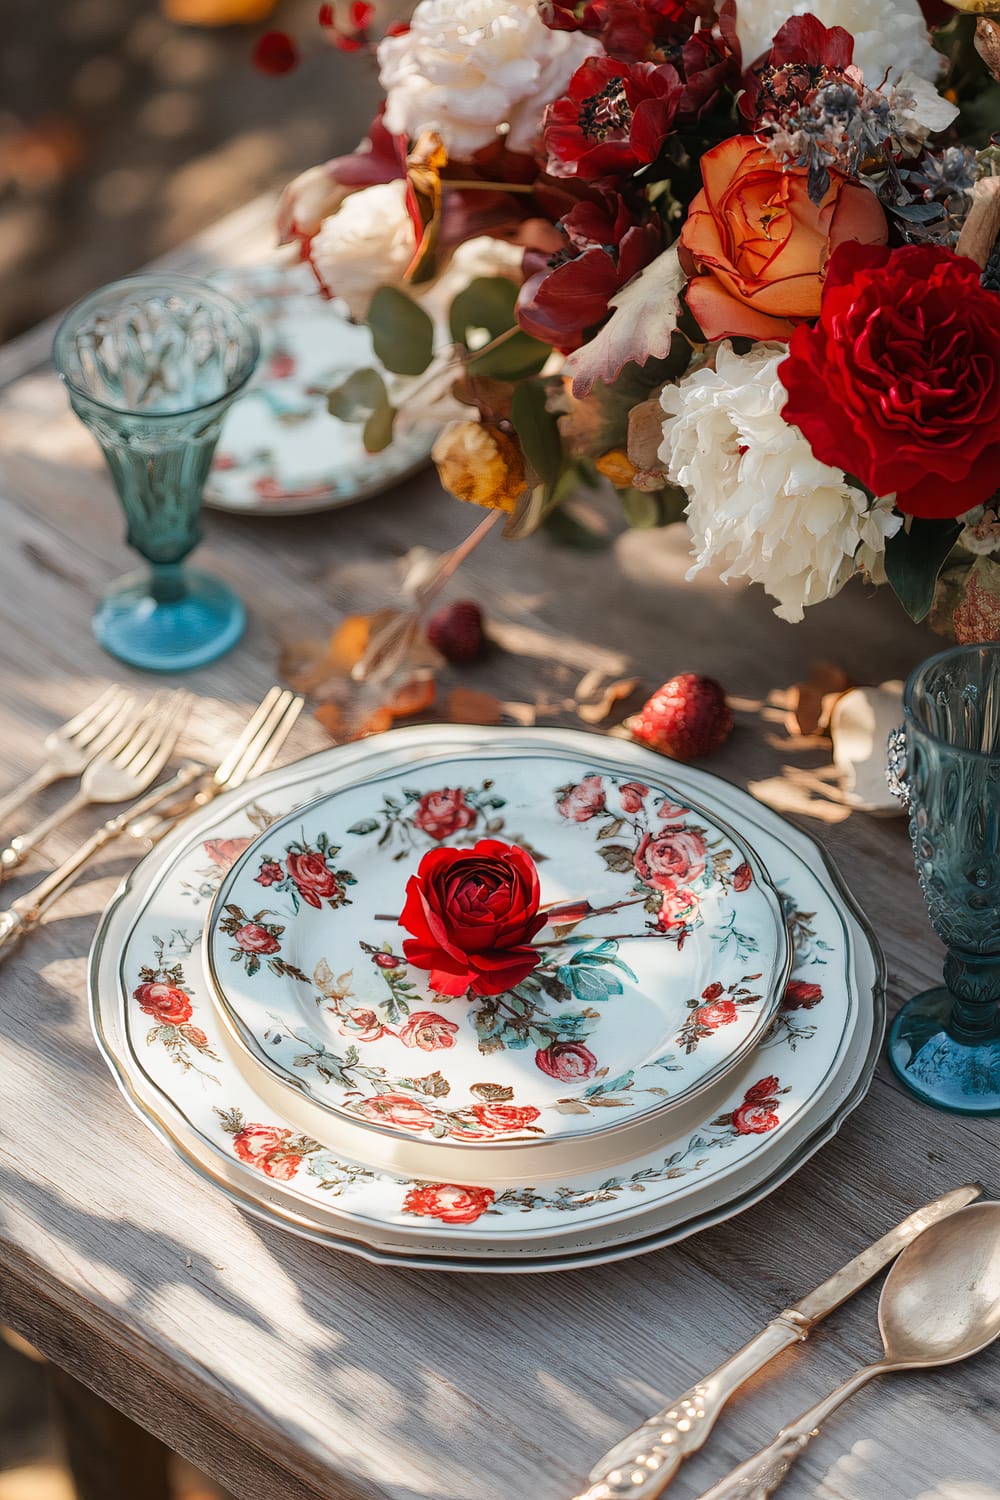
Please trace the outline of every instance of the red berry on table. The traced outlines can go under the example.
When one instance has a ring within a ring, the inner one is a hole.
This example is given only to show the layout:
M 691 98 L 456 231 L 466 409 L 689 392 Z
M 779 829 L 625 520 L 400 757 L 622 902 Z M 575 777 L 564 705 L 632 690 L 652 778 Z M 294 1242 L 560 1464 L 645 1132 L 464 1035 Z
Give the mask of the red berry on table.
M 426 627 L 426 633 L 430 642 L 447 661 L 456 664 L 464 664 L 475 660 L 481 653 L 484 638 L 481 612 L 479 606 L 472 600 L 459 600 L 441 607 L 430 618 Z
M 734 725 L 721 685 L 713 679 L 687 672 L 670 679 L 646 703 L 637 715 L 625 722 L 635 740 L 659 752 L 681 761 L 694 760 L 717 750 L 727 739 Z

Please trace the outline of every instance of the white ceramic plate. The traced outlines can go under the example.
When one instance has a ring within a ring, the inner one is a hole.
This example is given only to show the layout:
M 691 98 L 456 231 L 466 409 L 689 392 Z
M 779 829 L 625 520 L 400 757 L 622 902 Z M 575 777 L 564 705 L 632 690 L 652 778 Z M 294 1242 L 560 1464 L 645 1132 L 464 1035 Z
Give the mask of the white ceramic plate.
M 226 416 L 204 496 L 207 505 L 244 514 L 269 515 L 305 514 L 350 504 L 379 493 L 427 466 L 437 427 L 425 423 L 408 426 L 402 420 L 391 444 L 379 454 L 365 451 L 361 425 L 335 419 L 327 409 L 327 392 L 358 368 L 378 367 L 367 327 L 351 323 L 337 304 L 322 300 L 309 267 L 276 265 L 218 272 L 212 278 L 249 311 L 259 327 L 262 348 L 258 369 L 249 387 Z
M 582 1174 L 554 1188 L 461 1189 L 440 1181 L 416 1183 L 332 1157 L 272 1111 L 241 1077 L 231 1042 L 215 1019 L 196 969 L 200 913 L 210 899 L 222 865 L 234 858 L 264 818 L 357 776 L 359 766 L 374 774 L 398 757 L 419 760 L 436 751 L 497 741 L 494 732 L 429 729 L 400 731 L 364 748 L 344 747 L 263 779 L 254 791 L 234 794 L 170 837 L 130 878 L 107 914 L 94 948 L 92 999 L 96 1035 L 121 1085 L 138 1111 L 204 1175 L 219 1183 L 240 1205 L 304 1234 L 387 1262 L 440 1266 L 552 1269 L 652 1248 L 735 1212 L 784 1180 L 835 1128 L 866 1090 L 882 1031 L 881 969 L 876 950 L 811 840 L 725 783 L 684 768 L 671 768 L 671 781 L 748 826 L 786 897 L 798 916 L 792 1004 L 721 1110 L 693 1131 L 609 1175 Z M 503 737 L 504 750 L 561 749 L 570 756 L 601 750 L 651 776 L 662 769 L 658 758 L 634 746 L 618 746 L 570 731 L 517 731 Z
M 206 965 L 212 991 L 256 1061 L 317 1106 L 295 1116 L 304 1129 L 373 1163 L 491 1182 L 594 1165 L 591 1136 L 621 1133 L 616 1154 L 602 1141 L 608 1163 L 637 1154 L 636 1127 L 649 1143 L 655 1119 L 703 1091 L 747 1057 L 766 1032 L 781 1000 L 791 956 L 780 899 L 753 853 L 730 827 L 705 810 L 681 805 L 669 785 L 640 782 L 562 755 L 524 752 L 504 758 L 460 753 L 376 777 L 330 794 L 276 822 L 242 855 L 219 889 L 206 928 Z M 542 929 L 536 969 L 512 989 L 495 996 L 453 998 L 436 992 L 427 973 L 403 958 L 404 934 L 390 916 L 403 910 L 408 880 L 429 849 L 477 847 L 481 837 L 524 845 L 529 828 L 545 905 L 587 898 L 593 911 L 578 923 Z M 373 1130 L 411 1144 L 408 1154 L 371 1156 Z M 324 1110 L 348 1117 L 356 1130 L 332 1136 Z

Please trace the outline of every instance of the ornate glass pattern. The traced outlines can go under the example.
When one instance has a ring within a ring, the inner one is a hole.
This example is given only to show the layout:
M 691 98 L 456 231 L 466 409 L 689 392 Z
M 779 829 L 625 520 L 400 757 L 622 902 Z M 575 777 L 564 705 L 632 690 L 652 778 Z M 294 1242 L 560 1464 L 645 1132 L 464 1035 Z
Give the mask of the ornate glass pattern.
M 202 496 L 225 412 L 250 378 L 258 356 L 258 334 L 239 306 L 210 285 L 181 276 L 138 276 L 102 288 L 70 310 L 57 332 L 53 354 L 74 410 L 99 442 L 126 516 L 128 541 L 150 565 L 150 570 L 121 579 L 103 597 L 94 616 L 95 633 L 106 649 L 130 664 L 152 670 L 178 670 L 200 665 L 227 651 L 241 635 L 246 615 L 239 599 L 214 576 L 183 568 L 184 560 L 200 541 Z
M 933 657 L 914 672 L 905 690 L 904 767 L 900 778 L 910 813 L 909 826 L 919 881 L 935 931 L 948 948 L 943 985 L 913 998 L 899 1013 L 890 1033 L 889 1058 L 900 1079 L 922 1098 L 940 1107 L 968 1113 L 1000 1113 L 1000 732 L 1000 643 L 960 647 Z M 899 775 L 898 749 L 893 763 Z

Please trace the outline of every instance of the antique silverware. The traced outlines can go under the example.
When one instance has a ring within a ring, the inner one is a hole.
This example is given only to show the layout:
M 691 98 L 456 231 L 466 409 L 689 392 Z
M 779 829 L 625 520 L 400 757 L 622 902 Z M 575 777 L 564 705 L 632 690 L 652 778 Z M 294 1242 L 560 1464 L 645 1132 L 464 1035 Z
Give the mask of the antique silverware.
M 54 830 L 80 810 L 92 804 L 125 802 L 142 794 L 152 783 L 166 764 L 187 718 L 193 698 L 188 693 L 169 693 L 155 696 L 141 713 L 127 722 L 101 753 L 84 770 L 79 790 L 50 815 L 25 834 L 16 838 L 0 854 L 0 877 L 21 864 L 30 852 Z
M 980 1185 L 970 1184 L 952 1190 L 919 1209 L 791 1307 L 781 1312 L 752 1340 L 673 1403 L 642 1424 L 605 1454 L 589 1475 L 589 1487 L 574 1500 L 651 1500 L 666 1488 L 684 1460 L 702 1448 L 729 1398 L 778 1354 L 807 1337 L 815 1325 L 865 1285 L 931 1225 L 950 1217 L 982 1193 Z
M 93 855 L 124 834 L 154 842 L 197 806 L 202 806 L 223 791 L 237 787 L 269 767 L 282 747 L 301 710 L 303 699 L 273 687 L 246 725 L 238 740 L 210 776 L 202 764 L 188 760 L 170 780 L 149 792 L 96 831 L 48 877 L 0 913 L 0 959 L 28 932 L 38 925 L 44 912 L 71 886 Z M 173 806 L 164 816 L 149 823 L 149 815 L 201 779 L 208 779 L 195 798 Z
M 123 722 L 128 722 L 135 700 L 123 687 L 113 685 L 79 713 L 47 736 L 43 746 L 45 758 L 43 764 L 0 801 L 0 825 L 30 797 L 60 780 L 80 776 L 89 764 L 115 737 Z
M 879 1302 L 878 1321 L 883 1343 L 883 1358 L 860 1369 L 835 1390 L 782 1429 L 773 1441 L 701 1496 L 699 1500 L 766 1500 L 779 1486 L 798 1456 L 817 1434 L 822 1424 L 842 1403 L 876 1376 L 900 1371 L 931 1368 L 956 1363 L 982 1351 L 1000 1336 L 1000 1201 L 974 1204 L 932 1225 L 903 1251 L 885 1279 Z

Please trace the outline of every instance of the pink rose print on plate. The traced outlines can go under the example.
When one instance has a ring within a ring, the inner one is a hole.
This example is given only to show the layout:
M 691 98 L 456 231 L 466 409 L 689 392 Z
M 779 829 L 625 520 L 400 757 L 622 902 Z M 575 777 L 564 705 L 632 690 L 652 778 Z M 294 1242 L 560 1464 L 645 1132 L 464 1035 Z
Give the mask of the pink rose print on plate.
M 575 1082 L 589 1078 L 597 1067 L 597 1057 L 582 1043 L 556 1041 L 537 1051 L 535 1059 L 536 1065 L 541 1071 L 556 1079 L 566 1082 Z
M 257 1124 L 248 1124 L 234 1134 L 233 1149 L 238 1157 L 270 1178 L 280 1181 L 289 1181 L 295 1176 L 302 1161 L 302 1155 L 291 1149 L 289 1143 L 293 1141 L 292 1132 L 287 1129 Z
M 263 926 L 256 923 L 248 923 L 235 931 L 232 935 L 235 942 L 245 953 L 263 955 L 275 954 L 280 951 L 280 942 Z
M 638 812 L 643 805 L 644 800 L 649 791 L 649 787 L 641 783 L 635 782 L 625 782 L 619 788 L 619 797 L 623 811 L 630 814 Z
M 351 1036 L 356 1040 L 362 1042 L 372 1042 L 380 1040 L 386 1034 L 392 1035 L 391 1029 L 384 1025 L 374 1010 L 359 1006 L 338 1017 L 338 1027 L 342 1034 Z
M 328 867 L 326 856 L 322 853 L 310 851 L 287 854 L 286 863 L 287 872 L 304 902 L 317 909 L 321 907 L 323 899 L 337 899 L 341 894 L 341 888 L 336 873 Z
M 192 1014 L 192 1005 L 189 997 L 182 988 L 166 983 L 153 981 L 140 984 L 132 993 L 141 1010 L 155 1019 L 159 1024 L 176 1027 L 188 1021 Z
M 450 1048 L 454 1045 L 455 1035 L 459 1029 L 457 1024 L 433 1012 L 424 1011 L 414 1013 L 398 1033 L 400 1039 L 406 1046 L 419 1048 L 426 1051 Z
M 496 1134 L 503 1134 L 522 1130 L 531 1125 L 540 1117 L 540 1110 L 533 1106 L 520 1106 L 502 1103 L 482 1103 L 473 1105 L 469 1113 L 485 1131 Z
M 423 1184 L 412 1189 L 404 1198 L 403 1210 L 410 1214 L 435 1218 L 444 1223 L 455 1224 L 471 1224 L 492 1206 L 495 1198 L 494 1190 L 486 1188 L 448 1184 Z
M 683 932 L 694 923 L 698 915 L 700 905 L 698 896 L 688 888 L 679 885 L 671 886 L 663 887 L 662 897 L 656 917 L 655 925 L 662 931 L 668 933 Z
M 403 1093 L 389 1093 L 370 1097 L 359 1104 L 357 1112 L 364 1118 L 414 1133 L 431 1130 L 438 1121 L 438 1117 L 417 1100 Z
M 635 853 L 635 870 L 645 884 L 664 890 L 675 890 L 679 885 L 692 883 L 705 873 L 708 855 L 704 837 L 698 832 L 681 827 L 670 826 L 655 834 L 645 833 Z
M 446 788 L 428 793 L 419 799 L 412 818 L 413 824 L 431 838 L 440 841 L 450 838 L 459 832 L 474 825 L 477 819 L 477 811 L 466 802 L 462 788 Z
M 279 883 L 284 879 L 285 873 L 281 865 L 275 861 L 264 861 L 258 873 L 254 878 L 256 882 L 266 887 Z
M 713 1030 L 736 1021 L 738 1017 L 738 1011 L 734 1002 L 730 1000 L 721 1000 L 695 1008 L 689 1015 L 689 1022 Z
M 780 1006 L 780 1011 L 786 1013 L 802 1009 L 811 1009 L 823 999 L 823 990 L 818 984 L 795 980 L 790 980 L 787 985 Z
M 563 797 L 557 801 L 557 808 L 561 815 L 574 822 L 585 822 L 605 810 L 606 800 L 601 776 L 593 774 L 583 778 L 579 783 L 566 788 Z
M 204 841 L 203 846 L 208 857 L 224 872 L 228 871 L 243 852 L 250 846 L 252 839 L 248 837 L 216 839 Z

